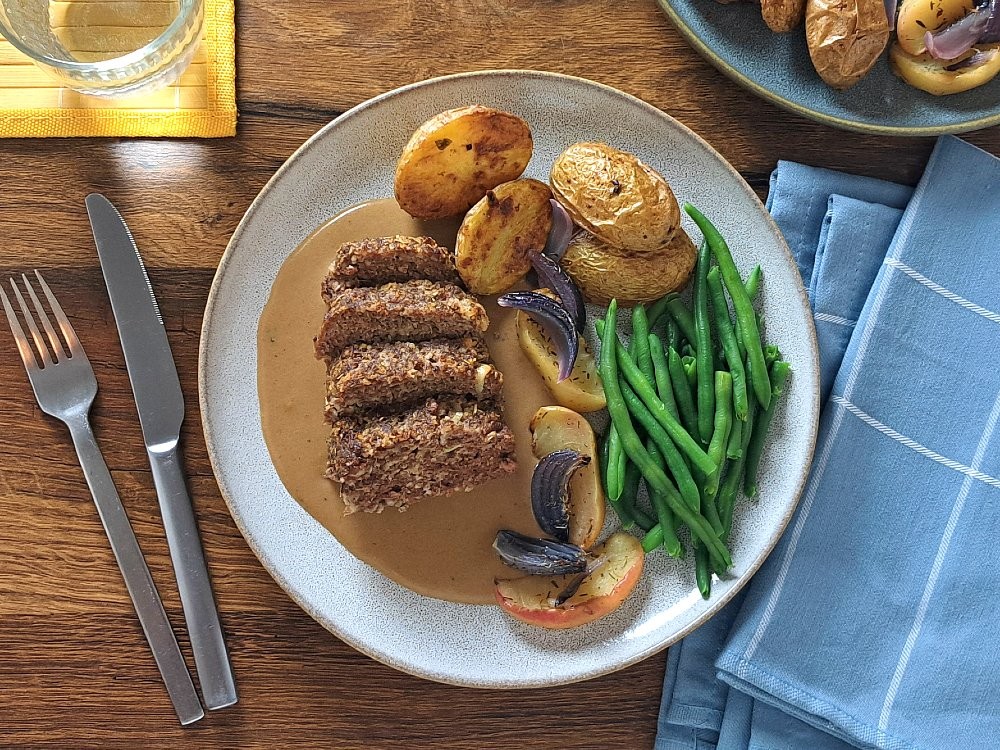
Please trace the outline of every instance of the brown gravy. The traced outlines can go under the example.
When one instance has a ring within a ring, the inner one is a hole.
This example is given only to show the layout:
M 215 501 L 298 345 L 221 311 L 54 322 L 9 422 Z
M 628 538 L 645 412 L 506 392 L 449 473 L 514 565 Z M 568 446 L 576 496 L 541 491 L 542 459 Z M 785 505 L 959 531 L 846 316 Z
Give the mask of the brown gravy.
M 514 328 L 513 311 L 498 307 L 492 298 L 481 299 L 491 319 L 486 341 L 495 362 L 504 375 L 504 416 L 517 441 L 518 470 L 513 475 L 489 483 L 469 493 L 425 498 L 402 513 L 390 508 L 380 514 L 356 513 L 345 517 L 338 485 L 324 478 L 329 427 L 324 421 L 325 365 L 314 358 L 312 340 L 321 323 L 325 308 L 319 290 L 334 250 L 343 242 L 388 235 L 430 235 L 444 246 L 453 247 L 457 228 L 456 222 L 418 222 L 401 210 L 391 198 L 360 204 L 331 219 L 308 238 L 282 265 L 258 324 L 258 392 L 264 437 L 275 469 L 290 494 L 356 556 L 406 588 L 431 597 L 463 603 L 493 603 L 493 578 L 512 572 L 499 561 L 491 546 L 498 529 L 508 528 L 539 536 L 540 532 L 530 511 L 530 477 L 535 462 L 530 449 L 529 419 L 539 407 L 553 402 L 544 384 L 520 350 Z

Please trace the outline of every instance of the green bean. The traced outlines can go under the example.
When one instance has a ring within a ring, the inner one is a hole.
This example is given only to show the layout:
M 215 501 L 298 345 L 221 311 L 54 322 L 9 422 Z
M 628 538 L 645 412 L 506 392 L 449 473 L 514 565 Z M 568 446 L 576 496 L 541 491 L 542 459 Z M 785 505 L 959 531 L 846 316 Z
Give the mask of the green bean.
M 659 523 L 664 532 L 663 547 L 669 556 L 677 558 L 682 554 L 682 547 L 675 531 L 676 518 L 670 508 L 665 496 L 657 492 L 647 485 L 648 494 L 653 508 L 656 513 Z M 648 439 L 646 447 L 651 457 L 655 460 L 662 470 L 664 468 L 663 457 L 657 448 L 654 440 Z
M 674 295 L 671 299 L 668 300 L 666 306 L 671 318 L 676 324 L 685 338 L 694 345 L 696 340 L 695 333 L 694 319 L 692 313 L 678 296 Z
M 609 427 L 608 440 L 608 464 L 606 478 L 606 487 L 608 498 L 613 502 L 618 500 L 622 494 L 625 465 L 623 461 L 624 455 L 621 446 L 620 438 L 613 424 Z
M 760 265 L 758 263 L 751 271 L 744 286 L 745 286 L 746 292 L 751 301 L 754 301 L 759 291 L 762 278 L 762 270 Z
M 685 359 L 689 359 L 693 362 L 695 361 L 697 352 L 694 346 L 689 342 L 685 341 L 678 350 Z
M 755 426 L 746 451 L 746 465 L 744 483 L 744 491 L 748 498 L 755 497 L 757 490 L 757 474 L 766 436 L 775 412 L 775 405 L 784 389 L 785 383 L 790 373 L 790 365 L 786 362 L 779 360 L 772 365 L 770 376 L 772 398 L 769 406 L 764 410 Z
M 760 333 L 755 312 L 740 275 L 727 244 L 717 229 L 700 211 L 690 204 L 685 204 L 684 209 L 699 227 L 719 264 L 724 284 L 733 302 L 735 313 L 737 329 L 742 337 L 751 365 L 750 380 L 758 400 L 763 408 L 767 409 L 771 398 L 771 388 L 765 364 Z
M 712 268 L 707 277 L 707 285 L 712 303 L 717 331 L 722 344 L 724 355 L 733 379 L 733 398 L 737 419 L 742 421 L 746 418 L 748 399 L 746 375 L 733 326 L 729 314 L 729 309 L 718 268 Z
M 733 396 L 733 379 L 730 373 L 723 371 L 716 371 L 713 385 L 715 392 L 715 407 L 713 423 L 713 432 L 708 451 L 709 456 L 717 466 L 716 470 L 707 476 L 704 488 L 705 495 L 709 498 L 714 497 L 718 489 L 732 422 Z
M 681 357 L 681 359 L 690 390 L 694 393 L 697 385 L 697 378 L 695 357 L 686 355 Z
M 744 421 L 738 419 L 734 419 L 732 425 L 729 438 L 726 449 L 726 458 L 733 460 L 740 458 L 742 455 L 742 448 L 741 446 Z
M 640 304 L 633 306 L 632 315 L 632 336 L 630 344 L 635 362 L 641 372 L 651 383 L 655 379 L 649 346 L 649 323 L 645 308 Z
M 638 505 L 638 498 L 639 488 L 642 478 L 640 471 L 634 463 L 628 462 L 625 472 L 623 495 L 619 501 L 626 506 L 635 520 L 635 525 L 645 532 L 658 522 Z
M 675 321 L 671 318 L 667 320 L 666 329 L 667 344 L 677 349 L 680 345 L 681 339 L 680 331 Z
M 619 470 L 617 463 L 612 472 L 609 458 L 612 436 L 617 434 L 612 425 L 606 438 L 602 440 L 599 453 L 601 472 L 604 482 L 604 487 L 606 498 L 618 517 L 623 528 L 627 530 L 635 526 L 636 522 L 635 516 L 631 509 L 621 499 L 624 489 L 624 469 Z M 618 482 L 617 497 L 612 494 L 612 482 Z M 619 454 L 625 456 L 621 452 L 619 443 Z
M 754 399 L 750 401 L 747 421 L 742 428 L 740 448 L 740 456 L 735 463 L 731 464 L 716 498 L 716 502 L 723 527 L 723 539 L 728 539 L 732 526 L 732 520 L 735 501 L 744 477 L 745 469 L 747 448 L 750 441 L 757 412 L 757 403 Z
M 681 359 L 676 350 L 671 347 L 667 353 L 668 370 L 681 422 L 689 434 L 696 434 L 697 428 L 697 417 L 689 381 Z
M 709 314 L 709 293 L 707 285 L 707 277 L 711 263 L 711 256 L 708 243 L 704 241 L 699 249 L 694 281 L 694 309 L 697 385 L 698 436 L 704 445 L 708 444 L 712 436 L 712 422 L 715 401 L 713 344 Z
M 656 395 L 653 384 L 643 376 L 634 362 L 620 347 L 616 331 L 608 332 L 606 324 L 602 321 L 596 321 L 595 327 L 602 340 L 608 340 L 614 343 L 616 351 L 616 369 L 623 377 L 623 381 L 651 414 L 680 451 L 687 455 L 695 466 L 707 473 L 715 469 L 716 465 L 685 429 L 669 412 L 664 404 Z M 623 390 L 619 384 L 619 394 Z
M 667 305 L 670 300 L 679 296 L 675 293 L 670 293 L 655 302 L 651 304 L 647 312 L 648 316 L 649 326 L 651 329 L 667 311 Z
M 693 513 L 687 506 L 664 472 L 659 468 L 646 451 L 633 427 L 622 393 L 618 377 L 617 335 L 614 328 L 617 311 L 617 302 L 613 299 L 606 314 L 601 350 L 599 370 L 605 390 L 609 413 L 620 435 L 623 447 L 628 456 L 639 468 L 651 489 L 665 496 L 670 509 L 690 528 L 693 536 L 702 540 L 708 548 L 713 560 L 727 569 L 731 566 L 732 560 L 729 551 L 719 540 L 713 528 L 700 514 Z
M 654 378 L 657 394 L 676 421 L 680 421 L 679 414 L 671 383 L 664 349 L 660 338 L 654 334 L 650 334 L 648 339 L 651 358 L 654 368 Z
M 765 362 L 770 371 L 770 369 L 773 364 L 782 358 L 780 350 L 776 345 L 767 345 L 764 350 L 764 354 Z
M 700 494 L 691 472 L 671 438 L 627 383 L 621 383 L 622 394 L 629 412 L 646 430 L 647 434 L 665 461 L 677 485 L 679 492 L 692 511 L 698 512 L 700 507 Z
M 694 544 L 695 551 L 696 573 L 696 583 L 702 598 L 706 600 L 710 598 L 711 592 L 711 571 L 709 561 L 709 556 L 705 546 L 696 541 Z

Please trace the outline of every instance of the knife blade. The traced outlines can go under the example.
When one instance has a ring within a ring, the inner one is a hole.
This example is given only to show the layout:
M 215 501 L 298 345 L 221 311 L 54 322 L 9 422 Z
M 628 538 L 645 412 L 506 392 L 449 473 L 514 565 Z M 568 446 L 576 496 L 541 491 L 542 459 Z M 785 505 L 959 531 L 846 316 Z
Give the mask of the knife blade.
M 237 693 L 191 501 L 188 494 L 178 452 L 180 432 L 184 414 L 183 394 L 160 311 L 141 256 L 128 228 L 115 206 L 101 194 L 93 193 L 85 200 L 103 273 L 119 333 L 157 495 L 205 705 L 213 710 L 237 703 Z

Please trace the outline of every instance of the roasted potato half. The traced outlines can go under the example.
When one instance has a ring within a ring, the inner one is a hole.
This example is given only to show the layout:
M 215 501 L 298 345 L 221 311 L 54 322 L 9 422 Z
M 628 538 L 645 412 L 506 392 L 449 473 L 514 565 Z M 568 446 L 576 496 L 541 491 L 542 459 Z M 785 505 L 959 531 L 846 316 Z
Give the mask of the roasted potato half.
M 874 65 L 889 41 L 889 27 L 883 0 L 807 0 L 805 21 L 806 39 L 811 60 L 820 77 L 834 89 L 847 89 L 857 83 Z
M 680 209 L 671 188 L 664 178 L 633 155 L 603 143 L 582 142 L 569 147 L 554 161 L 550 176 L 550 184 L 555 196 L 577 223 L 611 247 L 633 254 L 652 254 L 668 243 L 680 226 Z
M 935 59 L 927 54 L 911 55 L 903 50 L 900 43 L 893 45 L 890 51 L 890 62 L 894 72 L 908 84 L 931 94 L 940 96 L 963 92 L 987 83 L 1000 73 L 1000 44 L 981 48 L 975 48 L 961 61 L 962 67 L 955 67 L 957 63 Z
M 399 160 L 395 175 L 395 196 L 400 207 L 417 219 L 432 219 L 458 215 L 466 211 L 484 196 L 488 190 L 520 176 L 530 160 L 533 146 L 531 133 L 527 124 L 515 115 L 479 105 L 473 105 L 440 113 L 420 126 L 410 139 Z
M 771 30 L 777 33 L 787 33 L 801 24 L 804 19 L 806 0 L 760 0 L 761 12 L 764 21 Z
M 896 28 L 897 44 L 906 53 L 916 56 L 926 52 L 925 37 L 927 32 L 935 32 L 956 22 L 972 12 L 976 4 L 975 0 L 902 0 L 899 6 Z
M 696 263 L 697 252 L 692 240 L 679 228 L 671 242 L 653 255 L 624 256 L 589 233 L 580 233 L 572 240 L 561 260 L 563 267 L 580 288 L 587 300 L 604 305 L 615 297 L 621 305 L 631 305 L 655 300 L 670 292 L 679 290 L 685 286 Z
M 552 224 L 551 192 L 544 183 L 531 179 L 521 179 L 501 184 L 486 192 L 485 196 L 469 210 L 459 229 L 456 242 L 456 264 L 458 272 L 470 291 L 477 294 L 496 294 L 509 289 L 531 269 L 528 251 L 543 249 Z

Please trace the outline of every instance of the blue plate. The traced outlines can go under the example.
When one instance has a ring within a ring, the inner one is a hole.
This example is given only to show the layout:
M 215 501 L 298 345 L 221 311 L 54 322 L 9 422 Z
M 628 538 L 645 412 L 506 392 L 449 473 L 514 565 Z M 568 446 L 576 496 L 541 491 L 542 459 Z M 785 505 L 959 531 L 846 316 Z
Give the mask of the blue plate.
M 941 97 L 934 96 L 908 86 L 892 73 L 886 52 L 869 74 L 848 91 L 836 91 L 823 82 L 813 68 L 801 27 L 787 34 L 775 34 L 765 26 L 757 4 L 743 3 L 723 5 L 711 0 L 658 0 L 659 5 L 690 44 L 719 70 L 746 88 L 786 109 L 830 125 L 856 131 L 903 136 L 925 136 L 969 131 L 1000 123 L 1000 78 L 969 92 Z

